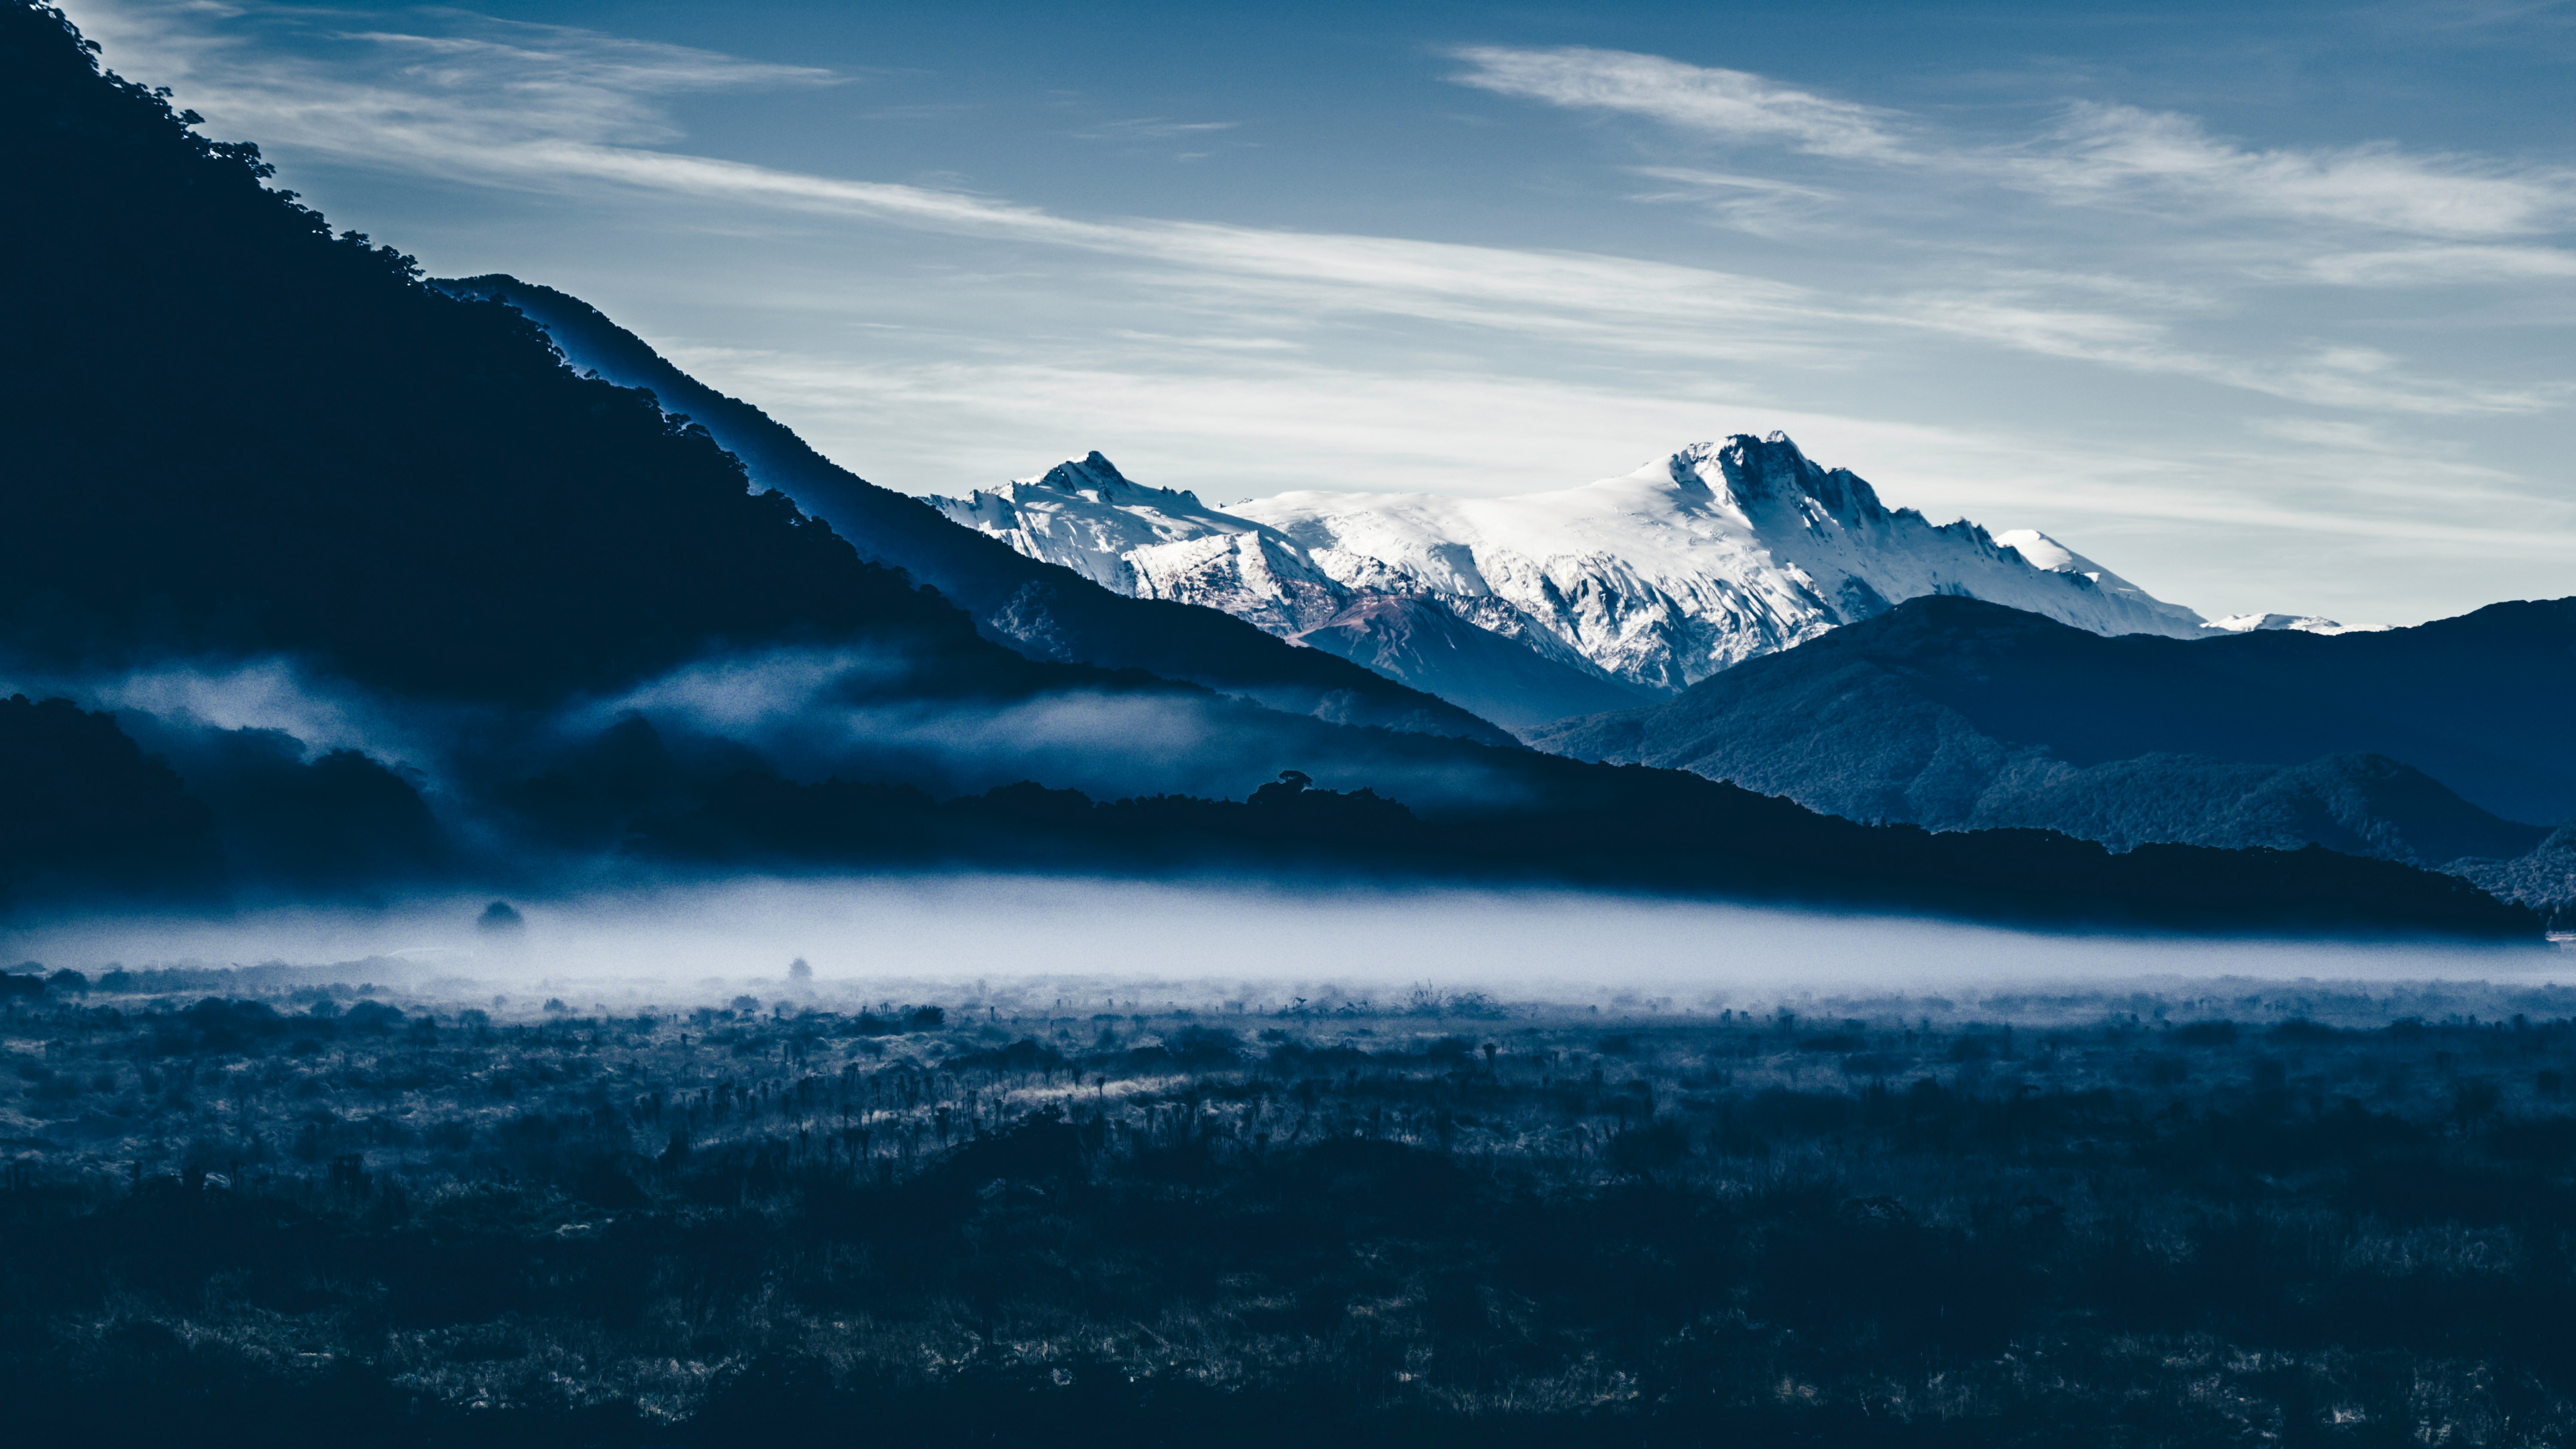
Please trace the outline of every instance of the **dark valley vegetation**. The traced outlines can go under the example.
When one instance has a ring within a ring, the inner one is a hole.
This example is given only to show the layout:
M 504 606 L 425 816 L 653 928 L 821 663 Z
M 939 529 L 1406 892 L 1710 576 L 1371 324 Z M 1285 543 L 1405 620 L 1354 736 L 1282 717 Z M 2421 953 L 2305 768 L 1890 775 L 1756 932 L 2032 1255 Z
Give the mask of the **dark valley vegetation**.
M 2565 1228 L 2576 1193 L 2576 992 L 2558 988 L 2259 986 L 1681 1007 L 1667 1001 L 1560 1008 L 1417 990 L 1409 1000 L 1153 1003 L 1008 985 L 935 1004 L 855 1001 L 793 974 L 719 1006 L 621 1009 L 391 989 L 419 970 L 379 961 L 341 968 L 17 974 L 6 982 L 0 1346 L 11 1424 L 48 1442 L 670 1443 L 837 1442 L 1728 1444 L 2551 1444 L 2576 1427 L 2576 1260 Z
M 2422 933 L 2538 942 L 2542 918 L 2457 878 L 2322 850 L 2226 850 L 2151 844 L 2126 853 L 2041 830 L 1932 833 L 1913 826 L 1863 826 L 1697 776 L 1516 753 L 1488 778 L 1497 797 L 1422 814 L 1371 789 L 1325 790 L 1294 769 L 1236 801 L 1170 794 L 1105 799 L 1025 781 L 943 799 L 910 783 L 792 780 L 724 738 L 670 741 L 638 715 L 529 775 L 492 781 L 483 808 L 522 845 L 510 867 L 524 874 L 605 856 L 635 880 L 731 873 L 997 868 L 1116 876 L 1522 882 L 2109 926 L 2362 935 Z M 223 809 L 206 809 L 161 758 L 144 756 L 110 716 L 18 697 L 0 701 L 0 789 L 17 809 L 0 844 L 0 890 L 27 912 L 218 902 L 230 895 L 331 899 L 432 885 L 457 873 L 456 854 L 409 780 L 352 750 L 306 762 L 273 732 L 154 728 L 179 743 Z M 1437 766 L 1454 743 L 1373 730 L 1371 740 L 1389 765 Z

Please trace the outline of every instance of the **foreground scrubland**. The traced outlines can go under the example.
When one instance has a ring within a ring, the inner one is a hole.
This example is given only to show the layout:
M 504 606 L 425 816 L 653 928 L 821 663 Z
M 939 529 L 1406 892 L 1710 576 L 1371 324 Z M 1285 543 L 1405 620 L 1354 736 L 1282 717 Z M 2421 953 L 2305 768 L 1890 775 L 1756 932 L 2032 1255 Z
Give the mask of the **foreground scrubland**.
M 1689 1011 L 1664 1002 L 1561 1008 L 1419 992 L 1409 1001 L 1157 1007 L 1017 995 L 865 1004 L 798 981 L 718 1007 L 601 1011 L 477 994 L 475 1004 L 371 986 L 352 969 L 119 974 L 102 981 L 12 979 L 0 1100 L 0 1362 L 12 1423 L 93 1442 L 964 1443 L 1452 1442 L 1558 1444 L 2560 1443 L 2576 1416 L 2576 989 L 2225 984 L 2148 991 L 1830 1000 Z

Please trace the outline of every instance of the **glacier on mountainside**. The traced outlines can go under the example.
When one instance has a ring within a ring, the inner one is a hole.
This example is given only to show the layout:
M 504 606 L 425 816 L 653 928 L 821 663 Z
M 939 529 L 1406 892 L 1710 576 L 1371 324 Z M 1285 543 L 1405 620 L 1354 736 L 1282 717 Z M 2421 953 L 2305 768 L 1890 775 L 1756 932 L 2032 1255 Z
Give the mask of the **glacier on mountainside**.
M 958 498 L 924 499 L 954 522 L 1001 539 L 1028 556 L 1070 568 L 1123 594 L 1215 607 L 1296 642 L 1342 656 L 1515 730 L 1574 714 L 1630 707 L 1653 699 L 1653 693 L 1615 680 L 1579 651 L 1495 598 L 1440 598 L 1418 588 L 1356 589 L 1333 578 L 1287 536 L 1252 520 L 1206 507 L 1192 492 L 1137 485 L 1097 451 L 1038 475 Z
M 2199 636 L 2201 616 L 2160 600 L 2034 532 L 2005 543 L 1971 522 L 1934 525 L 1913 509 L 1888 510 L 1866 482 L 1846 470 L 1821 469 L 1778 433 L 1692 445 L 1628 474 L 1561 491 L 1504 498 L 1294 493 L 1234 505 L 1232 510 L 1299 543 L 1327 575 L 1354 589 L 1412 592 L 1505 608 L 1618 678 L 1659 691 L 1678 690 L 1724 668 L 1883 611 L 1897 601 L 1926 594 L 1963 594 L 2035 612 L 2093 632 Z
M 1547 678 L 1549 703 L 1606 683 L 1654 697 L 1924 594 L 1963 594 L 2045 615 L 2096 633 L 2209 637 L 2205 623 L 2034 530 L 1992 535 L 1969 521 L 1935 525 L 1915 510 L 1885 508 L 1869 484 L 1847 470 L 1820 468 L 1778 433 L 1689 446 L 1622 476 L 1559 491 L 1502 498 L 1297 492 L 1211 509 L 1193 493 L 1134 484 L 1098 453 L 988 492 L 928 501 L 951 519 L 1132 595 L 1208 604 L 1319 647 L 1376 649 L 1372 667 L 1394 667 L 1475 672 L 1487 703 Z M 1508 664 L 1419 612 L 1425 603 L 1517 647 Z M 1389 621 L 1407 619 L 1400 648 L 1388 645 Z
M 1039 475 L 960 498 L 931 497 L 924 500 L 954 522 L 1003 540 L 1027 556 L 1069 568 L 1106 587 L 1134 597 L 1166 599 L 1214 607 L 1289 638 L 1323 624 L 1354 602 L 1349 590 L 1323 573 L 1292 542 L 1252 521 L 1208 508 L 1190 491 L 1147 487 L 1129 480 L 1103 455 L 1096 451 Z

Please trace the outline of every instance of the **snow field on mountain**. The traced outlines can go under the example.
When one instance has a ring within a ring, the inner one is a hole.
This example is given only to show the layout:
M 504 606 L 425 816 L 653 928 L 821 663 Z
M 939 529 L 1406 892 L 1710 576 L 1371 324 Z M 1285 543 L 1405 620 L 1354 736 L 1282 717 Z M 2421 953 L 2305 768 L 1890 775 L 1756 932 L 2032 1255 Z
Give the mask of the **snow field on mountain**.
M 1925 594 L 1965 595 L 2030 611 L 2100 634 L 2148 633 L 2187 638 L 2261 627 L 2341 632 L 2332 620 L 2273 615 L 2203 621 L 2033 529 L 1992 534 L 1967 520 L 1936 525 L 1911 508 L 1889 509 L 1856 474 L 1819 467 L 1781 434 L 1691 445 L 1621 476 L 1553 492 L 1498 498 L 1299 491 L 1212 509 L 1190 492 L 1137 485 L 1099 453 L 964 499 L 930 499 L 948 518 L 1130 595 L 1213 606 L 1294 640 L 1371 614 L 1370 601 L 1393 596 L 1429 602 L 1558 668 L 1663 694 Z

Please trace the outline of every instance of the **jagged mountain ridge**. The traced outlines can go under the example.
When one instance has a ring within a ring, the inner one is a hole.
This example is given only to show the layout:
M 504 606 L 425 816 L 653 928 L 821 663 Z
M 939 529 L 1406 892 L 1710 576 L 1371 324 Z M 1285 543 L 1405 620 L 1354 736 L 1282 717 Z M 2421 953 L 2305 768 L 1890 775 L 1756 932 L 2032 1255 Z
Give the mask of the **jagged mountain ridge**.
M 2210 621 L 2205 627 L 2214 631 L 2233 633 L 2285 631 L 2329 635 L 2363 632 L 2383 632 L 2392 626 L 2373 624 L 2349 624 L 2315 615 L 2290 615 L 2278 613 L 2247 613 L 2227 616 Z
M 1300 641 L 1336 649 L 1398 614 L 1431 625 L 1419 602 L 1399 610 L 1384 600 L 1420 600 L 1518 648 L 1493 651 L 1481 671 L 1452 667 L 1448 687 L 1477 692 L 1479 712 L 1520 728 L 1545 717 L 1541 698 L 1603 697 L 1605 684 L 1651 698 L 1926 593 L 1962 594 L 2013 605 L 2099 633 L 2209 634 L 2205 623 L 2034 530 L 1992 535 L 1971 522 L 1933 525 L 1914 509 L 1887 509 L 1864 479 L 1813 464 L 1783 435 L 1693 445 L 1626 475 L 1567 490 L 1499 499 L 1299 492 L 1212 509 L 1192 493 L 1137 485 L 1099 453 L 993 490 L 928 501 L 953 521 L 1135 596 L 1205 602 Z M 1435 693 L 1443 690 L 1397 652 L 1352 656 Z
M 1624 686 L 1556 637 L 1530 629 L 1517 613 L 1490 600 L 1444 599 L 1422 591 L 1355 589 L 1332 577 L 1283 533 L 1203 504 L 1193 492 L 1138 485 L 1096 451 L 1036 476 L 960 497 L 924 500 L 953 522 L 1126 595 L 1213 607 L 1297 643 L 1348 659 L 1514 729 L 1527 729 L 1570 714 L 1629 707 L 1654 697 L 1650 691 Z
M 1208 545 L 1244 537 L 1274 544 L 1285 540 L 1244 520 L 1205 505 L 1190 491 L 1149 487 L 1131 481 L 1096 450 L 1083 459 L 1062 462 L 1044 474 L 960 499 L 931 498 L 924 501 L 954 522 L 1001 541 L 1025 555 L 1072 569 L 1102 586 L 1135 597 L 1169 597 L 1174 578 L 1186 575 L 1215 555 Z M 1294 633 L 1321 622 L 1348 602 L 1339 587 L 1310 568 L 1292 568 L 1289 574 L 1230 611 L 1246 619 L 1268 610 L 1260 622 L 1274 633 Z
M 2043 566 L 1969 522 L 1934 525 L 1913 509 L 1886 509 L 1868 483 L 1844 469 L 1821 469 L 1778 433 L 1692 445 L 1623 476 L 1557 492 L 1493 499 L 1292 493 L 1235 505 L 1243 516 L 1276 529 L 1305 548 L 1325 572 L 1352 587 L 1495 600 L 1571 646 L 1612 676 L 1660 691 L 1678 690 L 1747 659 L 1789 648 L 1839 625 L 1875 616 L 1903 598 L 1957 593 L 2025 609 L 2098 633 L 2198 634 L 2202 620 L 2048 541 L 2058 567 Z

